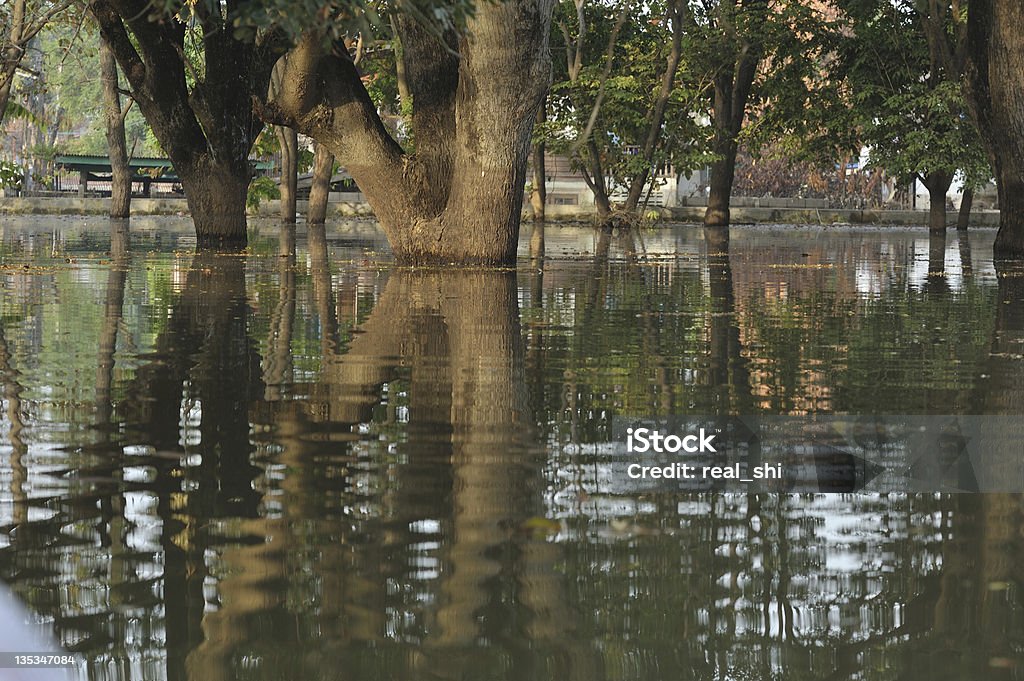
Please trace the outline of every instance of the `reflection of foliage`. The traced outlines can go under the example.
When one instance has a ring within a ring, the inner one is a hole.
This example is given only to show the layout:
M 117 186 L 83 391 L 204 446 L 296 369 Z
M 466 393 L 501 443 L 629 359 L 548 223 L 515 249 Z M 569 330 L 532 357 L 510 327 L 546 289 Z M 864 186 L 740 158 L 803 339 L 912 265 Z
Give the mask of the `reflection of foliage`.
M 263 200 L 280 199 L 280 189 L 271 177 L 264 176 L 253 179 L 249 186 L 246 202 L 247 206 L 251 209 L 257 209 Z

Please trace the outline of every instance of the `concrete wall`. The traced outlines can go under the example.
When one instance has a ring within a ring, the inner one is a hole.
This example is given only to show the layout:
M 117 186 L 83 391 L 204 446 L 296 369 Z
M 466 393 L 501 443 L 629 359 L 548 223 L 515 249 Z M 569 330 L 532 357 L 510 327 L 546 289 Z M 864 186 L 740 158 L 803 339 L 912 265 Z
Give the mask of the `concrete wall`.
M 739 196 L 731 211 L 732 221 L 736 224 L 763 223 L 798 224 L 870 224 L 925 225 L 928 219 L 928 211 L 831 209 L 816 206 L 822 200 L 806 199 L 747 199 Z M 0 214 L 106 215 L 109 204 L 109 199 L 47 198 L 0 197 Z M 132 202 L 132 215 L 186 215 L 188 211 L 185 199 L 150 199 L 134 198 Z M 684 206 L 655 208 L 665 220 L 698 223 L 703 220 L 705 206 L 700 198 L 688 197 Z M 545 212 L 550 220 L 592 221 L 594 217 L 593 205 L 548 205 Z M 347 201 L 328 203 L 328 219 L 352 216 L 373 216 L 368 203 Z M 974 210 L 971 219 L 972 226 L 997 227 L 999 222 L 999 212 L 994 210 Z M 280 201 L 273 200 L 262 202 L 255 214 L 262 217 L 273 218 L 280 213 Z M 300 217 L 307 210 L 308 202 L 298 201 Z M 955 225 L 956 213 L 949 211 L 948 225 Z M 756 206 L 741 205 L 750 201 L 758 202 Z M 524 212 L 524 217 L 531 217 L 528 207 Z

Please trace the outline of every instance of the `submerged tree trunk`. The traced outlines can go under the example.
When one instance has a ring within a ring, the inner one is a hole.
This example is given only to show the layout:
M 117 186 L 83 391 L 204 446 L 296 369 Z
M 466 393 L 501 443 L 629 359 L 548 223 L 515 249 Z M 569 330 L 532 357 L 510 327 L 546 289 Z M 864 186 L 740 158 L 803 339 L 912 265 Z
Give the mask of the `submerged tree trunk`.
M 275 133 L 278 139 L 281 152 L 282 164 L 280 180 L 280 207 L 281 219 L 287 223 L 294 223 L 296 218 L 298 160 L 298 140 L 297 133 L 294 129 L 282 126 L 275 126 Z
M 714 130 L 713 151 L 718 159 L 711 166 L 710 191 L 704 221 L 705 227 L 724 227 L 730 225 L 730 201 L 735 172 L 738 143 L 738 136 L 742 128 L 747 104 L 762 51 L 761 45 L 747 38 L 736 35 L 735 17 L 730 17 L 724 10 L 719 19 L 720 27 L 737 42 L 736 53 L 720 67 L 713 81 L 713 121 Z M 766 2 L 762 0 L 751 0 L 735 11 L 751 14 L 749 21 L 757 21 L 753 13 L 766 11 Z
M 112 171 L 111 201 L 109 215 L 113 218 L 129 218 L 130 211 L 132 175 L 129 167 L 123 114 L 120 102 L 117 65 L 114 55 L 106 41 L 101 39 L 100 44 L 100 67 L 103 92 L 108 150 Z
M 929 191 L 929 231 L 943 233 L 946 229 L 946 207 L 947 193 L 952 181 L 952 173 L 944 171 L 933 171 L 921 178 L 922 182 Z
M 532 150 L 532 175 L 530 200 L 532 211 L 533 221 L 541 221 L 545 220 L 546 192 L 546 178 L 545 145 L 543 138 L 533 141 Z M 543 103 L 537 115 L 537 124 L 542 124 L 545 120 L 545 112 Z
M 532 126 L 550 78 L 550 59 L 547 46 L 552 0 L 513 0 L 480 5 L 460 38 L 448 31 L 442 40 L 406 19 L 397 20 L 407 82 L 413 102 L 412 124 L 417 153 L 408 155 L 386 131 L 350 59 L 322 54 L 320 37 L 310 34 L 287 56 L 281 94 L 262 109 L 267 120 L 292 126 L 328 147 L 354 178 L 372 206 L 399 263 L 450 263 L 511 264 L 515 259 Z
M 325 223 L 327 208 L 334 165 L 334 156 L 323 144 L 315 144 L 313 167 L 313 174 L 307 211 L 307 223 L 312 225 Z
M 1024 33 L 1019 29 L 1024 23 L 1024 5 L 1018 0 L 971 0 L 968 15 L 968 81 L 972 110 L 986 141 L 995 172 L 1000 202 L 1000 225 L 994 248 L 996 255 L 1003 257 L 1024 257 Z
M 958 214 L 957 224 L 956 226 L 958 231 L 964 231 L 968 229 L 971 210 L 973 204 L 974 192 L 973 188 L 965 187 L 963 191 L 960 208 Z
M 102 38 L 110 45 L 135 101 L 173 164 L 184 188 L 200 245 L 237 246 L 246 244 L 245 202 L 252 171 L 247 156 L 264 124 L 255 114 L 252 97 L 266 94 L 272 68 L 283 48 L 272 32 L 253 41 L 239 40 L 226 19 L 203 2 L 195 5 L 195 23 L 202 36 L 201 45 L 204 70 L 198 74 L 187 57 L 185 45 L 186 25 L 166 18 L 156 6 L 142 6 L 131 0 L 92 0 L 88 5 L 99 26 Z
M 243 172 L 237 165 L 220 163 L 205 153 L 186 163 L 173 163 L 180 178 L 196 230 L 197 242 L 200 247 L 233 247 L 246 243 L 246 199 L 250 175 L 247 161 Z

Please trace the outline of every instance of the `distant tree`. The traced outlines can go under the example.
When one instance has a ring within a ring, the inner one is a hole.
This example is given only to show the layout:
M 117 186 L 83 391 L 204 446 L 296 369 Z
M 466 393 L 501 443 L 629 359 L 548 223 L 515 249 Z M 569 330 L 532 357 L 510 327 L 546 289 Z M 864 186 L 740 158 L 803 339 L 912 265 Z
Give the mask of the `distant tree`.
M 2 122 L 9 109 L 9 104 L 16 73 L 20 67 L 30 44 L 49 22 L 73 4 L 74 0 L 11 0 L 0 5 L 0 26 L 7 28 L 0 29 L 0 122 Z
M 929 228 L 942 233 L 946 228 L 947 193 L 957 171 L 962 171 L 967 188 L 982 184 L 990 175 L 987 158 L 977 129 L 968 113 L 962 92 L 961 72 L 956 59 L 946 59 L 936 45 L 936 39 L 945 42 L 945 37 L 937 35 L 929 15 L 922 11 L 925 3 L 921 0 L 856 0 L 845 3 L 851 22 L 851 31 L 844 49 L 855 121 L 870 152 L 870 162 L 903 182 L 917 177 L 930 192 Z
M 612 4 L 575 0 L 563 0 L 556 9 L 553 33 L 554 50 L 565 58 L 555 60 L 555 76 L 542 137 L 549 150 L 568 156 L 593 192 L 599 219 L 605 219 L 612 211 L 610 196 L 617 188 L 627 192 L 621 209 L 635 212 L 651 187 L 650 180 L 655 169 L 670 163 L 684 170 L 705 159 L 693 142 L 699 135 L 697 122 L 692 116 L 694 93 L 679 87 L 679 66 L 683 53 L 684 26 L 682 19 L 686 4 L 683 0 L 644 4 L 626 0 Z

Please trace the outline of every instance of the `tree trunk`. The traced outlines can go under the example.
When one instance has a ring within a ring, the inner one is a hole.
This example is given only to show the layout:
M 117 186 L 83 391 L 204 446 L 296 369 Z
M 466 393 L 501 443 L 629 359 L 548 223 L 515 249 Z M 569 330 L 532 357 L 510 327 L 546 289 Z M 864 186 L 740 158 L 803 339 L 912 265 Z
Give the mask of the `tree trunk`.
M 1024 22 L 1024 7 L 1019 0 L 972 0 L 968 11 L 968 86 L 972 111 L 986 141 L 995 172 L 1000 202 L 1000 225 L 994 248 L 997 257 L 1024 257 L 1024 32 L 1019 31 Z
M 313 174 L 307 211 L 307 224 L 325 224 L 331 181 L 334 165 L 334 156 L 324 145 L 317 143 L 315 146 L 313 168 Z
M 26 0 L 15 0 L 10 11 L 10 24 L 0 45 L 0 90 L 0 123 L 2 123 L 10 97 L 17 69 L 24 55 L 23 36 L 26 18 Z
M 327 146 L 350 172 L 369 201 L 400 264 L 450 263 L 508 265 L 515 261 L 532 127 L 550 78 L 550 58 L 547 47 L 552 0 L 511 0 L 481 5 L 460 38 L 449 32 L 441 38 L 399 20 L 405 73 L 413 103 L 412 124 L 417 153 L 408 155 L 387 132 L 351 61 L 323 53 L 317 35 L 306 35 L 288 56 L 280 94 L 263 109 L 266 119 L 289 125 Z
M 681 14 L 683 10 L 682 5 L 686 0 L 674 0 L 670 5 L 672 32 L 672 39 L 669 54 L 666 60 L 666 68 L 662 75 L 659 91 L 647 119 L 648 126 L 647 133 L 641 156 L 645 162 L 642 170 L 632 178 L 624 208 L 628 211 L 636 211 L 651 172 L 656 147 L 661 138 L 667 104 L 673 90 L 677 70 L 681 54 L 681 43 L 683 31 Z
M 280 208 L 282 221 L 295 224 L 296 218 L 297 185 L 298 163 L 298 142 L 297 133 L 294 129 L 282 126 L 275 126 L 275 133 L 278 139 L 281 151 L 282 165 L 280 180 Z
M 726 138 L 720 140 L 716 138 L 713 150 L 717 158 L 711 165 L 711 172 L 709 186 L 708 206 L 705 213 L 704 222 L 705 227 L 727 227 L 730 223 L 730 209 L 731 191 L 734 179 L 738 146 L 734 139 Z
M 587 144 L 586 161 L 590 168 L 589 174 L 584 168 L 582 174 L 584 180 L 592 192 L 599 222 L 605 222 L 611 213 L 612 209 L 605 179 L 604 170 L 600 158 L 600 152 L 595 142 L 591 138 Z
M 965 187 L 963 191 L 956 227 L 958 231 L 965 231 L 968 229 L 971 210 L 973 204 L 974 192 L 973 188 Z
M 128 160 L 124 121 L 120 101 L 117 65 L 112 51 L 106 41 L 101 39 L 100 44 L 100 66 L 106 123 L 106 137 L 108 145 L 108 153 L 112 170 L 111 200 L 109 215 L 113 218 L 127 218 L 130 214 L 132 176 Z
M 542 222 L 545 218 L 546 195 L 546 179 L 545 144 L 542 139 L 538 139 L 533 142 L 532 149 L 532 176 L 530 200 L 533 220 Z M 543 103 L 537 115 L 537 124 L 542 124 L 545 120 L 545 111 Z
M 247 166 L 243 173 L 236 164 L 228 165 L 217 162 L 205 153 L 187 164 L 174 162 L 174 167 L 180 178 L 196 230 L 198 246 L 202 248 L 232 248 L 246 245 L 246 200 L 250 174 Z
M 946 207 L 947 193 L 952 181 L 952 173 L 944 171 L 932 171 L 922 178 L 922 182 L 929 191 L 929 231 L 945 234 L 946 228 Z
M 762 51 L 761 43 L 734 35 L 735 27 L 731 23 L 736 20 L 725 13 L 719 15 L 719 27 L 725 29 L 736 43 L 735 52 L 726 62 L 713 79 L 713 117 L 714 133 L 713 150 L 718 158 L 711 166 L 710 191 L 704 221 L 705 227 L 727 227 L 730 222 L 730 200 L 735 171 L 738 146 L 737 138 L 742 128 L 747 104 Z M 756 13 L 767 11 L 767 3 L 763 0 L 751 0 L 737 8 L 738 12 L 749 13 L 749 21 L 758 21 Z
M 283 45 L 271 39 L 240 40 L 222 15 L 202 3 L 196 6 L 195 22 L 202 35 L 201 46 L 204 71 L 197 74 L 185 57 L 185 26 L 181 22 L 164 20 L 158 11 L 129 0 L 92 0 L 88 5 L 99 26 L 102 38 L 110 45 L 133 96 L 159 142 L 170 159 L 186 193 L 199 245 L 236 246 L 246 244 L 245 208 L 248 184 L 253 174 L 247 157 L 263 126 L 253 107 L 253 96 L 266 96 L 273 64 L 279 59 Z

